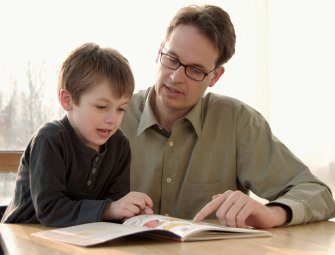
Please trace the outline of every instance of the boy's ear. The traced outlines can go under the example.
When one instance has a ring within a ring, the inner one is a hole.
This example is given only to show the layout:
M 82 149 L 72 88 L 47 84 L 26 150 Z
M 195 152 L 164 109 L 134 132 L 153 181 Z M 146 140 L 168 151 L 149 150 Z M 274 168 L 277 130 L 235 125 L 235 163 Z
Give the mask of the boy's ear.
M 65 111 L 71 111 L 72 109 L 72 102 L 73 104 L 71 94 L 65 89 L 61 89 L 59 93 L 59 100 L 62 107 Z

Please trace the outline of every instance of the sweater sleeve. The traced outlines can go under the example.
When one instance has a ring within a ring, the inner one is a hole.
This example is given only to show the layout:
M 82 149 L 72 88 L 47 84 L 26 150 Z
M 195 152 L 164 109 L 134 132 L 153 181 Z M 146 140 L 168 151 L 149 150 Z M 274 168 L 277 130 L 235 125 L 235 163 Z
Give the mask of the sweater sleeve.
M 60 227 L 98 221 L 101 219 L 102 212 L 108 201 L 109 200 L 94 200 L 84 199 L 78 200 L 70 199 L 67 195 L 67 184 L 65 160 L 64 159 L 66 152 L 60 150 L 59 147 L 50 140 L 43 137 L 37 137 L 31 146 L 30 159 L 29 165 L 32 202 L 36 211 L 36 218 L 44 225 L 49 226 Z

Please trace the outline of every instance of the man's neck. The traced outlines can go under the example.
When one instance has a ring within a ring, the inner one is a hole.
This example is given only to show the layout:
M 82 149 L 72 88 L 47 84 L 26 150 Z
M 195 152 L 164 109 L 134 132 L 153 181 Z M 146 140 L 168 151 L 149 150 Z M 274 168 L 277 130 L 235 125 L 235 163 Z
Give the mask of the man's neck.
M 173 126 L 175 122 L 183 117 L 188 113 L 184 110 L 180 110 L 170 109 L 166 107 L 165 107 L 157 100 L 156 95 L 153 95 L 150 101 L 153 112 L 159 123 L 160 127 L 164 128 L 166 131 L 171 132 Z

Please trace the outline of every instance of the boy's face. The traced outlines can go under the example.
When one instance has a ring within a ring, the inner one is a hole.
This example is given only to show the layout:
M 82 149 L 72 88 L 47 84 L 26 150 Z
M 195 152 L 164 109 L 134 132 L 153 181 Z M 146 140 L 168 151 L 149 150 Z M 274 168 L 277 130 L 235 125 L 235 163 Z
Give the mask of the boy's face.
M 68 112 L 68 116 L 70 123 L 81 140 L 86 146 L 92 148 L 98 152 L 100 148 L 117 130 L 120 126 L 129 98 L 124 98 L 116 99 L 113 94 L 113 92 L 109 84 L 105 80 L 94 86 L 94 87 L 82 94 L 77 105 L 72 102 L 71 108 Z

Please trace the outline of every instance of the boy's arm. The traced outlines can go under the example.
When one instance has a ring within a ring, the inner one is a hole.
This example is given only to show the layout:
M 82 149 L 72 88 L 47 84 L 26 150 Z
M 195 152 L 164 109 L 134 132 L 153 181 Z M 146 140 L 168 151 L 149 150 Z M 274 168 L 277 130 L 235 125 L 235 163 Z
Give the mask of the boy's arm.
M 63 151 L 60 151 L 59 147 L 47 139 L 39 138 L 34 141 L 32 148 L 31 146 L 29 169 L 32 201 L 36 212 L 36 217 L 43 225 L 50 226 L 60 227 L 98 221 L 101 219 L 103 211 L 108 201 L 109 200 L 91 200 L 87 199 L 77 200 L 72 199 L 68 196 L 67 185 L 66 166 L 64 160 L 65 155 L 62 155 Z

